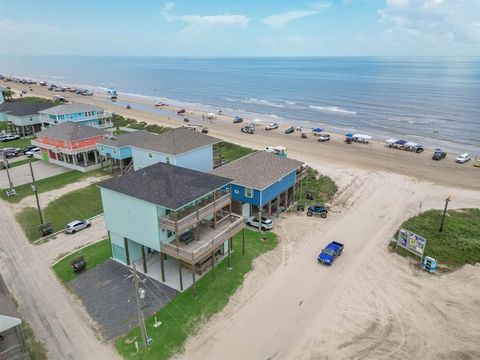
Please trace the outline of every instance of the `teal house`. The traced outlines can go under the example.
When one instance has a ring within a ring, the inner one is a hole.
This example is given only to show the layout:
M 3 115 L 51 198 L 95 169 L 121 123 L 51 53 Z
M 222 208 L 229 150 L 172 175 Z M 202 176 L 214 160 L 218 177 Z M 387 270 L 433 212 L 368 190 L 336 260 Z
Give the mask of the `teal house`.
M 270 217 L 272 214 L 288 208 L 295 203 L 300 186 L 300 181 L 306 176 L 307 168 L 304 163 L 290 158 L 280 156 L 264 151 L 258 151 L 216 168 L 211 174 L 232 178 L 232 183 L 226 187 L 231 192 L 234 211 L 246 217 L 257 215 Z
M 95 106 L 81 103 L 74 103 L 70 104 L 64 104 L 48 108 L 39 112 L 42 122 L 54 126 L 69 121 L 80 124 L 102 129 L 112 127 L 111 114 L 100 108 Z
M 112 257 L 120 263 L 130 266 L 135 263 L 140 271 L 180 291 L 195 283 L 196 276 L 200 276 L 224 257 L 229 256 L 231 247 L 231 238 L 245 227 L 244 218 L 231 212 L 231 194 L 226 189 L 232 180 L 228 178 L 160 162 L 99 184 L 106 225 L 111 241 Z

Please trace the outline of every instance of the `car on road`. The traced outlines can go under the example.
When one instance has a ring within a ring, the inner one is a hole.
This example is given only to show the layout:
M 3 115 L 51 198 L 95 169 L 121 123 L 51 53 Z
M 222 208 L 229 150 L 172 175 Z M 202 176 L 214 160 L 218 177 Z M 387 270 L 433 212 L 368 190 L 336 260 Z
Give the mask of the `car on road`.
M 265 217 L 262 217 L 261 220 L 261 229 L 264 230 L 269 230 L 273 228 L 273 222 L 272 220 Z M 257 217 L 251 216 L 253 217 L 248 217 L 246 220 L 246 224 L 253 227 L 259 228 L 259 218 Z
M 265 130 L 273 130 L 279 128 L 279 124 L 277 123 L 270 123 L 272 124 L 268 124 L 265 128 Z
M 290 134 L 295 132 L 295 128 L 294 127 L 290 127 L 285 130 L 285 134 Z
M 19 148 L 5 148 L 3 149 L 2 150 L 2 155 L 6 158 L 18 157 L 18 156 L 22 155 L 22 150 Z
M 318 261 L 323 264 L 330 265 L 332 265 L 336 257 L 341 256 L 343 251 L 344 245 L 341 243 L 334 241 L 333 241 L 327 245 L 318 256 Z
M 317 140 L 318 142 L 322 142 L 329 141 L 330 139 L 330 135 L 328 134 L 322 133 L 317 136 Z
M 39 155 L 41 150 L 40 148 L 36 147 L 26 152 L 25 155 L 28 157 L 34 157 L 34 155 Z
M 471 160 L 471 157 L 469 153 L 463 153 L 456 158 L 456 162 L 459 163 L 463 163 L 467 162 Z
M 233 121 L 233 123 L 241 123 L 243 122 L 243 118 L 238 116 L 236 116 Z
M 435 148 L 434 153 L 432 157 L 432 160 L 434 160 L 438 161 L 445 158 L 447 154 L 446 152 L 440 149 L 436 149 Z
M 317 204 L 309 206 L 309 207 L 307 210 L 307 216 L 319 215 L 320 217 L 325 218 L 327 217 L 328 211 L 324 204 L 320 203 L 317 203 Z
M 1 141 L 4 142 L 16 140 L 20 139 L 20 136 L 15 134 L 7 134 L 1 138 Z
M 32 150 L 33 149 L 37 148 L 37 146 L 31 145 L 27 146 L 22 149 L 23 154 L 26 154 L 27 152 Z
M 75 220 L 66 225 L 65 229 L 65 233 L 73 234 L 77 232 L 78 231 L 82 230 L 91 226 L 91 224 L 89 220 Z

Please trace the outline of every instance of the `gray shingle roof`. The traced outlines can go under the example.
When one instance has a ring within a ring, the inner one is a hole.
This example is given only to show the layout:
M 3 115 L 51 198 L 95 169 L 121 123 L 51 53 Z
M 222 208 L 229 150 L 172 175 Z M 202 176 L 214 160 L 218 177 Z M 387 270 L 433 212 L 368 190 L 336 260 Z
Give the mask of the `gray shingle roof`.
M 73 103 L 71 104 L 64 104 L 48 108 L 39 112 L 43 113 L 41 114 L 55 115 L 70 114 L 82 112 L 93 111 L 98 111 L 103 109 L 95 106 L 82 103 Z
M 99 186 L 170 209 L 175 210 L 180 208 L 230 183 L 231 179 L 163 163 L 159 163 L 149 166 L 102 183 Z
M 138 130 L 140 131 L 135 131 L 125 134 L 120 134 L 102 141 L 98 144 L 114 147 L 117 148 L 121 148 L 127 146 L 136 146 L 136 145 L 140 146 L 144 143 L 148 141 L 153 141 L 157 140 L 158 135 L 150 132 L 146 130 Z
M 108 133 L 104 130 L 81 124 L 68 121 L 64 123 L 48 128 L 38 133 L 37 132 L 37 136 L 45 136 L 53 138 L 60 140 L 69 141 L 74 141 L 91 138 L 91 137 L 98 136 L 107 135 Z
M 36 115 L 42 110 L 46 109 L 52 106 L 52 104 L 44 103 L 33 103 L 18 101 L 12 102 L 6 102 L 0 105 L 0 112 L 4 112 L 11 115 L 18 116 Z
M 136 144 L 135 147 L 159 152 L 164 154 L 175 155 L 181 154 L 208 145 L 220 142 L 221 140 L 201 133 L 193 130 L 186 129 L 182 127 L 169 130 L 157 136 L 157 138 L 150 139 L 140 144 Z
M 289 174 L 303 165 L 302 162 L 289 158 L 285 158 L 263 151 L 258 151 L 221 166 L 213 170 L 212 174 L 232 178 L 234 184 L 236 184 L 255 189 L 262 190 Z

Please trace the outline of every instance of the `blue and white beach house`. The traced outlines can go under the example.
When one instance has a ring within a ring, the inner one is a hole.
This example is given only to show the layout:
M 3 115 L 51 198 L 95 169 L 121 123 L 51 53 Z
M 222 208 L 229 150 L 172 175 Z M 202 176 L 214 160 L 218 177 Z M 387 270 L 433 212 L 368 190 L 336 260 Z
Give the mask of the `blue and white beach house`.
M 216 168 L 211 174 L 223 176 L 233 179 L 232 183 L 227 188 L 231 191 L 233 202 L 233 206 L 234 212 L 241 214 L 245 217 L 256 215 L 270 216 L 274 213 L 278 213 L 287 209 L 294 204 L 300 186 L 300 182 L 306 175 L 307 169 L 302 162 L 263 151 L 259 151 L 246 156 Z
M 245 228 L 244 217 L 231 213 L 231 195 L 225 189 L 231 183 L 231 179 L 181 167 L 159 162 L 100 184 L 101 194 L 106 225 L 110 236 L 113 259 L 130 266 L 134 262 L 143 273 L 181 291 L 194 283 L 196 274 L 200 275 L 213 266 L 224 256 L 230 255 L 232 237 Z
M 66 104 L 60 105 L 39 111 L 40 117 L 42 122 L 51 126 L 57 125 L 69 121 L 80 124 L 102 129 L 112 127 L 113 123 L 111 120 L 111 113 L 95 106 L 81 103 L 73 103 L 71 104 Z
M 213 170 L 217 150 L 213 147 L 222 140 L 181 127 L 169 130 L 161 134 L 153 134 L 144 130 L 116 136 L 98 143 L 97 148 L 102 157 L 111 161 L 123 171 L 133 161 L 134 170 L 138 170 L 153 164 L 161 162 L 200 171 L 209 172 Z

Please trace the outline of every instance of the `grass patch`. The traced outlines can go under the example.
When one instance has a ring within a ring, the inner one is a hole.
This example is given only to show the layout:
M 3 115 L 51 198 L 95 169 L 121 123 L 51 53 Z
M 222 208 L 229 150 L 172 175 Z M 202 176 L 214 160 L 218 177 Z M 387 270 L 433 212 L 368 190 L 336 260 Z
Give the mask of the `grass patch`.
M 47 178 L 36 181 L 37 187 L 37 191 L 41 193 L 61 188 L 68 184 L 80 181 L 85 178 L 95 176 L 104 175 L 106 174 L 101 169 L 86 173 L 74 170 Z M 12 203 L 17 203 L 26 197 L 34 195 L 29 183 L 14 187 L 17 194 L 16 196 L 8 197 L 5 192 L 6 189 L 0 189 L 0 198 Z
M 36 158 L 32 158 L 34 159 L 25 159 L 17 161 L 7 163 L 9 164 L 9 168 L 11 168 L 24 165 L 29 163 L 31 161 L 32 163 L 40 160 Z
M 257 257 L 275 248 L 277 244 L 276 234 L 266 233 L 266 240 L 261 240 L 260 233 L 249 230 L 245 230 L 246 255 L 242 257 L 241 244 L 241 234 L 237 234 L 233 239 L 232 270 L 228 270 L 226 259 L 202 277 L 197 283 L 197 293 L 198 297 L 194 300 L 191 288 L 179 294 L 168 304 L 157 313 L 157 319 L 163 323 L 158 329 L 153 327 L 154 318 L 150 317 L 146 321 L 148 335 L 154 340 L 146 352 L 135 353 L 134 344 L 129 342 L 133 339 L 141 342 L 140 329 L 136 327 L 126 334 L 118 338 L 116 342 L 117 349 L 124 359 L 166 359 L 183 350 L 184 344 L 188 337 L 197 333 L 203 324 L 215 314 L 222 310 L 228 302 L 230 298 L 242 284 L 245 276 L 251 269 L 253 260 Z
M 229 162 L 245 156 L 254 152 L 255 150 L 245 147 L 228 142 L 222 142 L 220 145 L 220 151 L 222 162 Z
M 448 210 L 445 221 L 443 232 L 438 231 L 440 226 L 443 210 L 429 210 L 411 218 L 402 224 L 403 227 L 422 236 L 427 239 L 425 251 L 425 255 L 433 257 L 440 263 L 446 265 L 451 268 L 457 268 L 467 264 L 473 264 L 480 263 L 480 209 L 461 209 L 457 210 Z M 415 256 L 401 248 L 396 249 L 394 245 L 391 248 L 402 256 Z
M 329 202 L 337 192 L 338 188 L 335 182 L 329 177 L 321 174 L 315 169 L 309 167 L 308 171 L 308 175 L 303 179 L 302 188 L 302 194 L 305 194 L 307 192 L 312 194 L 315 200 L 309 200 L 301 201 L 307 204 L 312 204 L 318 202 Z
M 48 360 L 47 351 L 44 343 L 36 340 L 34 332 L 29 323 L 22 319 L 22 328 L 24 336 L 25 343 L 29 356 L 29 360 Z
M 31 145 L 31 140 L 35 138 L 33 137 L 27 137 L 29 138 L 25 138 L 11 141 L 4 142 L 0 142 L 0 148 L 23 148 Z
M 101 200 L 100 190 L 95 183 L 82 189 L 76 190 L 62 196 L 48 204 L 44 211 L 44 216 L 47 222 L 52 224 L 54 232 L 61 230 L 71 221 L 79 219 L 87 219 L 102 213 L 103 211 Z M 40 223 L 38 212 L 36 208 L 28 207 L 19 212 L 16 216 L 17 221 L 24 231 L 27 238 L 31 241 L 39 239 L 38 227 Z
M 102 263 L 111 257 L 111 249 L 109 240 L 108 238 L 90 245 L 72 253 L 57 263 L 52 267 L 56 275 L 65 285 L 77 277 L 77 273 L 74 273 L 70 263 L 72 259 L 83 255 L 87 263 L 87 269 L 91 269 Z
M 150 132 L 159 134 L 164 132 L 170 129 L 169 127 L 166 127 L 155 124 L 151 124 L 149 125 L 145 122 L 139 122 L 135 119 L 131 118 L 126 118 L 121 115 L 114 113 L 112 116 L 112 120 L 117 131 L 122 131 L 119 127 L 126 127 L 138 130 L 146 130 Z

